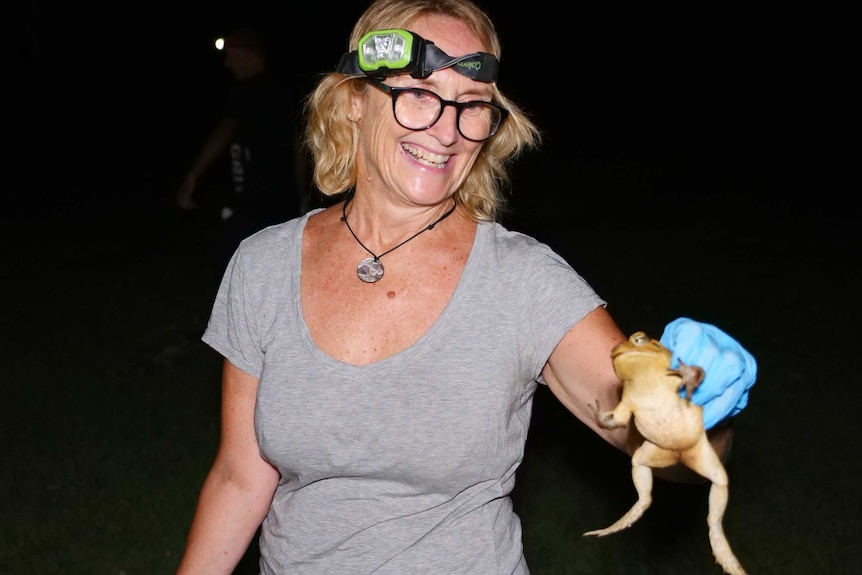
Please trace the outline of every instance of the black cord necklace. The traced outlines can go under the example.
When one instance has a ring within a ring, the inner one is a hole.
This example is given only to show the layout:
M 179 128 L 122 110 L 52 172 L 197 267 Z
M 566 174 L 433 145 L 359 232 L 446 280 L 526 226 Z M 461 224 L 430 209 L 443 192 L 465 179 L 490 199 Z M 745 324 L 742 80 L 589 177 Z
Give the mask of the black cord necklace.
M 347 203 L 352 200 L 352 196 L 343 203 L 341 220 L 345 223 L 349 231 L 358 244 L 369 253 L 372 257 L 363 259 L 357 267 L 357 274 L 360 279 L 367 283 L 374 283 L 381 279 L 384 273 L 384 268 L 382 264 L 379 260 L 384 256 L 407 243 L 424 232 L 432 229 L 439 223 L 452 214 L 457 206 L 457 202 L 445 213 L 439 218 L 426 227 L 392 248 L 378 255 L 373 252 L 362 243 L 353 231 L 347 219 L 346 212 Z

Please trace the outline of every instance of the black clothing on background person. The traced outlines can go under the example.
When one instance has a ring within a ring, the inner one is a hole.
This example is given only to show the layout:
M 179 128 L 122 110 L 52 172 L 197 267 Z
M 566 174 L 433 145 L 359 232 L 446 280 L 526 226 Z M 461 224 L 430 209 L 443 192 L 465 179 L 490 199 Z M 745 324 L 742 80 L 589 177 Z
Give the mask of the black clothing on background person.
M 226 99 L 221 120 L 206 141 L 188 170 L 177 194 L 177 205 L 184 210 L 194 210 L 198 204 L 200 178 L 218 161 L 226 159 L 227 167 L 225 185 L 217 210 L 218 217 L 213 246 L 213 274 L 220 279 L 226 264 L 241 240 L 270 225 L 283 222 L 303 214 L 308 208 L 304 165 L 299 147 L 298 98 L 291 86 L 275 78 L 267 68 L 265 47 L 261 35 L 249 28 L 242 28 L 227 36 L 225 43 L 225 65 L 231 72 L 235 81 Z
M 299 152 L 295 149 L 294 127 L 296 107 L 292 92 L 268 74 L 262 74 L 237 82 L 232 89 L 227 101 L 225 117 L 235 119 L 237 126 L 233 140 L 229 147 L 230 188 L 220 213 L 226 231 L 222 235 L 224 244 L 221 250 L 222 260 L 225 264 L 240 240 L 265 227 L 297 217 L 305 211 L 304 195 L 296 180 L 292 157 Z

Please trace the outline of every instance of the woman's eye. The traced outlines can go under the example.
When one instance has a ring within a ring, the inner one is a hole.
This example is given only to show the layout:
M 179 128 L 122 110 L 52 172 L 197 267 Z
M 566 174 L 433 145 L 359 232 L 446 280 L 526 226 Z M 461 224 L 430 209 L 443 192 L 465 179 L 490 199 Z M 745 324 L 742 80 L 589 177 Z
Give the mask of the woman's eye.
M 472 116 L 483 116 L 492 113 L 493 109 L 493 106 L 486 102 L 482 101 L 473 101 L 465 103 L 462 109 L 462 114 L 466 114 Z

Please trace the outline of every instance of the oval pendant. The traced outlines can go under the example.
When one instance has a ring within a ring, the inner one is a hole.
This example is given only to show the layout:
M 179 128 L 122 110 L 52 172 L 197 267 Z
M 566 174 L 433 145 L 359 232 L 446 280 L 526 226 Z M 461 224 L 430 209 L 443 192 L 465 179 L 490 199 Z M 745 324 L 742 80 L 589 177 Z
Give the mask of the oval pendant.
M 367 258 L 362 260 L 357 267 L 357 276 L 363 281 L 367 283 L 373 283 L 378 281 L 384 275 L 384 269 L 382 264 L 374 258 Z

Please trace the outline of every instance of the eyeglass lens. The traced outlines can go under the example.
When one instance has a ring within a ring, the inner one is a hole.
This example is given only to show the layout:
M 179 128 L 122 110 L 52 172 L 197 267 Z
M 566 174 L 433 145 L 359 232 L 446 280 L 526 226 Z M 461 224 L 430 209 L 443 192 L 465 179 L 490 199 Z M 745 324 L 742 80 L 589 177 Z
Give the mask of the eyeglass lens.
M 416 88 L 397 89 L 393 88 L 391 92 L 395 117 L 399 124 L 408 129 L 423 130 L 431 127 L 440 119 L 446 106 L 452 106 L 456 108 L 459 132 L 466 138 L 475 141 L 483 141 L 494 135 L 501 124 L 503 113 L 499 107 L 492 103 L 483 101 L 457 102 L 443 100 L 439 95 L 427 90 Z

